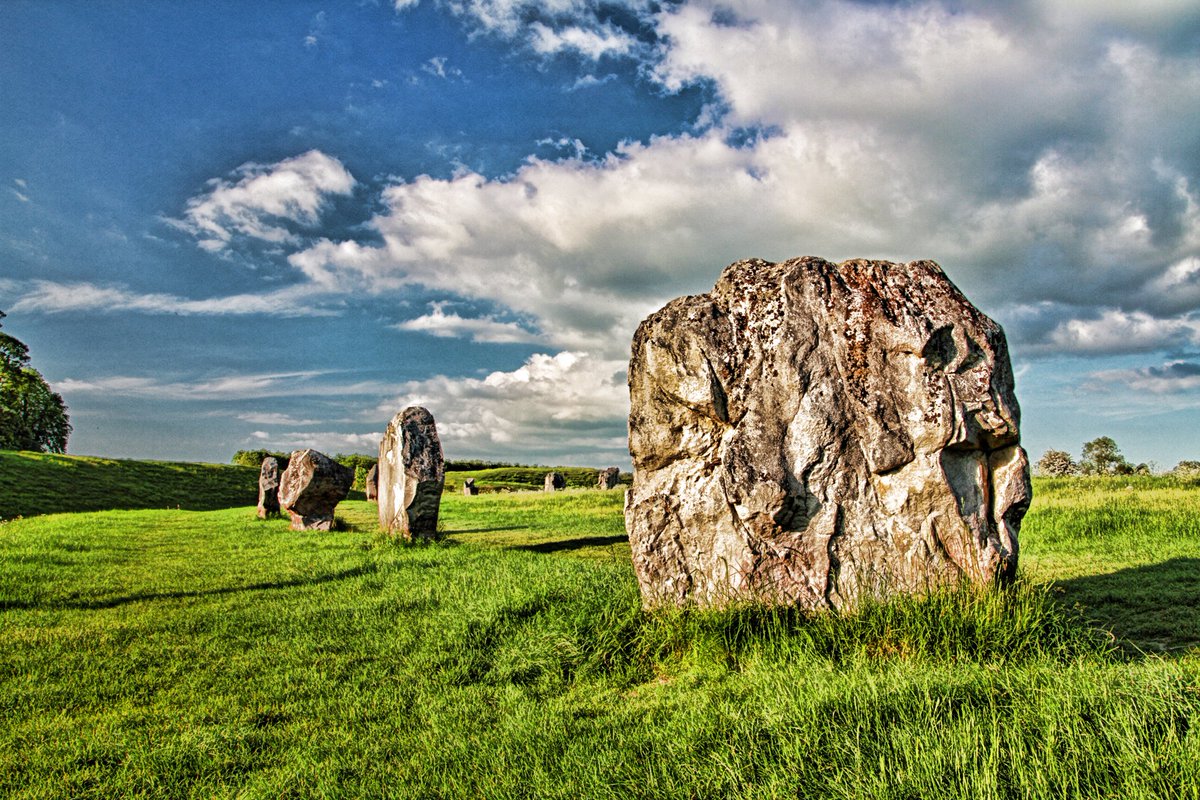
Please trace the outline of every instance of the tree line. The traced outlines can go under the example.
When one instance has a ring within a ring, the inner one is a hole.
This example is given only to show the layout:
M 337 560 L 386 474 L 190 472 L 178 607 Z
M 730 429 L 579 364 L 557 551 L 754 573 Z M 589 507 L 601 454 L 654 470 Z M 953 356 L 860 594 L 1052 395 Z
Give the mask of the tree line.
M 1147 463 L 1132 464 L 1122 454 L 1114 438 L 1103 436 L 1085 443 L 1082 448 L 1081 457 L 1077 462 L 1068 452 L 1054 449 L 1047 450 L 1035 465 L 1036 472 L 1041 475 L 1055 477 L 1078 475 L 1148 475 L 1153 471 Z M 1200 474 L 1200 461 L 1185 460 L 1179 463 L 1171 472 L 1181 475 L 1191 475 Z
M 67 407 L 61 395 L 52 391 L 40 373 L 30 365 L 29 349 L 23 342 L 0 330 L 0 449 L 62 453 L 66 451 L 68 438 L 72 429 L 67 412 Z M 0 310 L 0 320 L 7 316 Z

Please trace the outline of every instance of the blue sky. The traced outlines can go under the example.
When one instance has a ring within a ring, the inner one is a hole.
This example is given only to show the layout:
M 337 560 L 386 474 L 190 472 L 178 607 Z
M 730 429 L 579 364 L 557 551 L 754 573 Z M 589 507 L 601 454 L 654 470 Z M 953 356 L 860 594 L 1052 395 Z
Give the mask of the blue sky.
M 316 446 L 329 452 L 371 452 L 391 414 L 416 401 L 434 411 L 448 455 L 543 463 L 626 464 L 624 367 L 636 322 L 675 295 L 708 291 L 724 265 L 744 257 L 932 258 L 1009 333 L 1030 454 L 1111 434 L 1133 461 L 1200 459 L 1200 160 L 1200 8 L 1195 3 L 903 2 L 476 0 L 158 3 L 10 1 L 0 5 L 0 294 L 6 330 L 30 344 L 34 362 L 70 405 L 73 453 L 225 461 L 239 448 Z

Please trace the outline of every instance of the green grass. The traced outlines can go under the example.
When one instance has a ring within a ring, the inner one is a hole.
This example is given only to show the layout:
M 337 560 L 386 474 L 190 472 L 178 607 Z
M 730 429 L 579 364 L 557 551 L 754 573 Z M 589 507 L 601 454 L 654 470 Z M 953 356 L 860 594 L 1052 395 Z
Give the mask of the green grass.
M 645 614 L 641 609 L 620 525 L 622 492 L 579 491 L 444 497 L 442 544 L 401 546 L 376 533 L 374 504 L 351 500 L 339 506 L 342 531 L 291 533 L 283 520 L 257 521 L 248 507 L 212 511 L 140 510 L 43 516 L 0 524 L 0 797 L 745 797 L 921 798 L 1200 797 L 1200 654 L 1191 638 L 1200 610 L 1192 610 L 1200 544 L 1194 534 L 1200 491 L 1164 484 L 1039 484 L 1022 536 L 1024 579 L 1007 592 L 956 591 L 874 605 L 844 617 L 749 607 L 722 612 Z M 1137 639 L 1164 605 L 1177 607 L 1153 653 Z M 1165 565 L 1180 580 L 1150 586 Z
M 546 474 L 551 471 L 560 472 L 564 477 L 567 488 L 593 489 L 596 485 L 598 470 L 593 468 L 569 467 L 537 467 L 510 466 L 505 467 L 466 471 L 452 471 L 446 473 L 446 491 L 452 493 L 460 492 L 464 478 L 475 478 L 477 487 L 483 492 L 539 490 L 543 489 Z M 624 484 L 628 485 L 631 480 L 631 475 L 625 472 L 621 477 Z
M 258 470 L 242 466 L 228 465 L 107 459 L 103 458 L 0 450 L 0 520 L 39 514 L 117 509 L 172 508 L 191 510 L 210 510 L 257 503 Z

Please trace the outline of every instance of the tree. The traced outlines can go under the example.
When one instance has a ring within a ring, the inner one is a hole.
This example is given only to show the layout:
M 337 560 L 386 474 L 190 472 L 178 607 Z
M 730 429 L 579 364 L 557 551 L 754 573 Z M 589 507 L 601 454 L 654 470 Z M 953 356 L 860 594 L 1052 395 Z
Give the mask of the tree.
M 1178 463 L 1172 471 L 1175 475 L 1183 477 L 1190 477 L 1200 475 L 1200 461 L 1192 460 L 1183 460 Z
M 1081 471 L 1088 475 L 1123 475 L 1132 474 L 1134 468 L 1121 453 L 1116 443 L 1111 437 L 1103 436 L 1084 444 L 1080 464 Z
M 1078 470 L 1078 466 L 1068 452 L 1050 449 L 1046 451 L 1036 465 L 1038 474 L 1055 477 L 1061 477 L 1076 474 Z
M 0 449 L 29 450 L 65 453 L 68 438 L 72 429 L 62 397 L 51 390 L 39 372 L 29 365 L 29 348 L 14 337 L 0 331 Z M 4 312 L 0 311 L 0 319 L 4 318 Z

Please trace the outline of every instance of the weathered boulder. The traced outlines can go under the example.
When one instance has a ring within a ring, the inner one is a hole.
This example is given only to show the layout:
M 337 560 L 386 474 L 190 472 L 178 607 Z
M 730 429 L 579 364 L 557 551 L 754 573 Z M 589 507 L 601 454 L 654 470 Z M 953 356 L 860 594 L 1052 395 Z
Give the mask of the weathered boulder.
M 728 266 L 710 294 L 676 299 L 644 321 L 635 335 L 628 377 L 631 400 L 629 437 L 635 477 L 625 516 L 644 604 L 721 605 L 744 600 L 832 608 L 850 607 L 863 597 L 919 592 L 963 579 L 982 584 L 1013 577 L 1017 565 L 1019 525 L 1031 498 L 1027 456 L 1019 444 L 1019 412 L 1003 329 L 970 304 L 934 262 L 894 263 L 858 260 L 835 264 L 811 256 L 775 264 L 755 259 Z
M 334 522 L 334 509 L 339 502 L 346 498 L 354 479 L 354 471 L 342 465 L 316 450 L 307 450 L 292 452 L 287 469 L 282 474 L 278 491 L 278 500 L 281 508 L 291 516 L 291 530 L 331 530 Z
M 610 467 L 599 471 L 597 478 L 597 488 L 601 490 L 608 490 L 616 488 L 619 484 L 620 470 L 616 467 Z
M 425 408 L 412 406 L 398 413 L 388 425 L 380 445 L 378 480 L 380 524 L 384 531 L 405 537 L 436 538 L 441 496 L 444 486 L 444 457 L 433 416 Z
M 266 519 L 272 515 L 280 513 L 280 507 L 278 497 L 278 489 L 280 482 L 280 466 L 277 458 L 269 456 L 263 459 L 260 469 L 257 515 L 259 519 Z
M 561 473 L 552 471 L 546 474 L 544 480 L 544 492 L 552 492 L 564 489 L 566 485 L 565 477 Z
M 378 496 L 378 464 L 372 466 L 366 475 L 364 485 L 364 492 L 367 500 L 377 500 Z
M 466 496 L 475 496 L 479 494 L 479 488 L 476 486 L 474 478 L 465 478 L 463 482 L 463 494 Z

